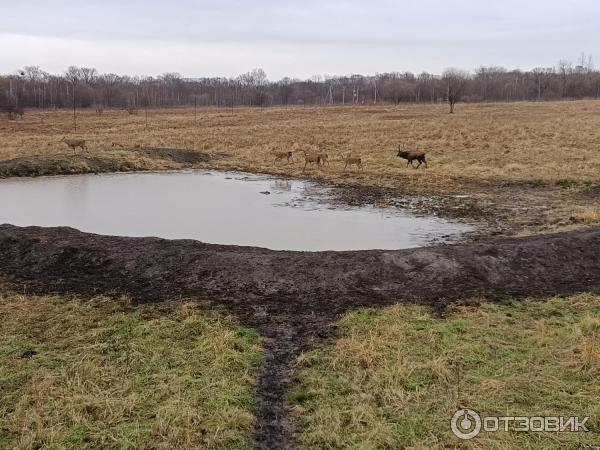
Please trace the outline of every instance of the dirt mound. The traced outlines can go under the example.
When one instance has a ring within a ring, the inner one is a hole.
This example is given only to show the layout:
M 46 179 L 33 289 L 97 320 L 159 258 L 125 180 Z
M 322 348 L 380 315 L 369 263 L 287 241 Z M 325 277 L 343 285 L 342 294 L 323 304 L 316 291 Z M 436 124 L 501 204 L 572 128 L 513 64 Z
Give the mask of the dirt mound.
M 168 168 L 188 168 L 200 163 L 208 162 L 211 158 L 208 154 L 197 150 L 162 148 L 135 148 L 115 151 L 76 154 L 62 153 L 51 155 L 24 157 L 4 161 L 0 161 L 0 178 L 13 177 L 29 177 L 51 175 L 60 175 L 94 173 L 125 172 L 151 170 L 164 168 L 161 162 L 166 163 Z M 151 160 L 149 165 L 147 160 Z
M 133 151 L 143 156 L 155 159 L 169 160 L 183 164 L 195 164 L 210 161 L 211 157 L 205 153 L 197 150 L 193 150 L 170 148 L 164 148 L 144 147 L 142 148 L 134 148 Z
M 28 292 L 41 293 L 72 293 L 84 296 L 98 294 L 129 294 L 136 302 L 160 301 L 185 297 L 205 299 L 206 304 L 224 308 L 238 316 L 244 323 L 258 328 L 267 338 L 267 360 L 257 390 L 259 404 L 256 448 L 289 448 L 293 446 L 291 425 L 287 419 L 285 393 L 292 380 L 293 359 L 313 341 L 327 334 L 327 325 L 341 314 L 356 307 L 385 305 L 397 302 L 416 302 L 430 304 L 442 311 L 453 300 L 475 296 L 495 299 L 600 291 L 600 228 L 560 234 L 498 240 L 485 243 L 440 246 L 396 251 L 314 252 L 273 251 L 259 248 L 214 245 L 188 240 L 171 241 L 157 238 L 129 238 L 92 235 L 68 228 L 18 227 L 3 224 L 0 228 L 0 276 Z

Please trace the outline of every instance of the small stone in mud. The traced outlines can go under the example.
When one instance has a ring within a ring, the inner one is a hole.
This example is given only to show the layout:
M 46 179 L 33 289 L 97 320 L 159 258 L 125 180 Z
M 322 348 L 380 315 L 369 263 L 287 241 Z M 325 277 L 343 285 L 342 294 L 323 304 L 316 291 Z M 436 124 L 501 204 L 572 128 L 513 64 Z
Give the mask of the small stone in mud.
M 265 195 L 269 195 L 271 194 L 270 191 L 261 191 L 260 193 Z

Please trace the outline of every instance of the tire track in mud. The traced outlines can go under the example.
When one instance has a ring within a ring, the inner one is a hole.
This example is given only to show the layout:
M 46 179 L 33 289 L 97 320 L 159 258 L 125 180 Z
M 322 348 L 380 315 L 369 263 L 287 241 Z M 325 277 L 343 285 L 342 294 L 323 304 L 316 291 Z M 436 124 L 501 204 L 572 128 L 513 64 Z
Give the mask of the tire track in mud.
M 493 300 L 585 292 L 600 293 L 600 228 L 558 234 L 506 239 L 473 244 L 447 245 L 395 251 L 376 250 L 349 252 L 303 252 L 275 251 L 258 248 L 205 244 L 197 241 L 103 236 L 85 233 L 69 228 L 16 227 L 11 225 L 0 225 L 0 277 L 28 292 L 42 294 L 54 293 L 86 296 L 127 294 L 136 302 L 164 301 L 183 298 L 201 299 L 206 306 L 222 308 L 236 315 L 245 325 L 257 328 L 266 341 L 266 359 L 256 390 L 257 401 L 255 443 L 257 449 L 294 449 L 294 429 L 288 413 L 286 395 L 292 385 L 295 358 L 312 344 L 328 335 L 331 323 L 344 313 L 355 308 L 389 305 L 398 302 L 423 303 L 442 310 L 452 301 L 475 296 Z

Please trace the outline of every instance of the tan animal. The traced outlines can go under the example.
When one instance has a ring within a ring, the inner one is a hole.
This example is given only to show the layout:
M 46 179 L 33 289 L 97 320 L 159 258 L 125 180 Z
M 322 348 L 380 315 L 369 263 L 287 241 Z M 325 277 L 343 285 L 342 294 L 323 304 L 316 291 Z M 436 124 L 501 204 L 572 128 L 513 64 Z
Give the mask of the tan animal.
M 70 148 L 75 152 L 78 147 L 82 149 L 82 151 L 84 150 L 88 150 L 88 148 L 86 144 L 86 140 L 80 139 L 66 139 L 64 136 L 61 140 L 61 142 L 63 142 Z
M 304 172 L 308 164 L 316 164 L 318 167 L 321 163 L 321 156 L 318 154 L 310 154 L 303 150 L 303 151 L 305 158 L 305 164 L 303 168 L 302 172 Z
M 330 166 L 328 154 L 326 153 L 319 153 L 318 155 L 320 158 L 320 163 L 325 166 L 325 162 L 328 166 Z
M 354 157 L 350 155 L 349 155 L 345 157 L 341 160 L 345 163 L 344 169 L 344 173 L 345 172 L 348 166 L 356 165 L 358 171 L 359 170 L 364 170 L 361 157 Z
M 273 151 L 270 153 L 274 156 L 274 160 L 273 163 L 274 165 L 277 161 L 286 159 L 288 163 L 292 161 L 293 161 L 293 152 L 291 151 Z
M 407 168 L 409 164 L 414 168 L 420 168 L 421 164 L 425 164 L 425 168 L 427 168 L 426 154 L 425 152 L 411 151 L 405 149 L 404 150 L 400 144 L 398 147 L 398 152 L 397 157 L 407 160 Z M 412 161 L 417 161 L 418 165 L 415 167 Z

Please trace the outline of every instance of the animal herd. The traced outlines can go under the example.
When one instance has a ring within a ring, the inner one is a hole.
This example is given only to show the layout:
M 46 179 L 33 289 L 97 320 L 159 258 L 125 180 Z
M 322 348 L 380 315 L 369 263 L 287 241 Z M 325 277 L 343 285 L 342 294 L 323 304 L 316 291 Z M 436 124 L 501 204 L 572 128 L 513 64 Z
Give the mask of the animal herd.
M 305 150 L 292 150 L 284 151 L 272 150 L 270 153 L 273 158 L 273 165 L 280 161 L 284 161 L 288 163 L 294 162 L 294 153 L 301 152 L 304 158 L 304 165 L 302 171 L 303 173 L 309 165 L 330 167 L 329 155 L 325 152 L 309 152 Z M 423 165 L 427 168 L 428 166 L 425 152 L 409 150 L 398 144 L 398 151 L 396 156 L 407 161 L 406 167 L 410 166 L 416 169 Z M 344 164 L 343 172 L 349 168 L 355 167 L 358 172 L 364 170 L 363 159 L 359 156 L 348 154 L 341 157 L 338 161 Z M 79 147 L 82 151 L 88 149 L 85 139 L 68 139 L 64 136 L 60 141 L 75 153 Z M 23 117 L 25 111 L 21 108 L 11 108 L 6 110 L 10 119 L 18 116 Z M 125 108 L 131 114 L 137 114 L 136 108 Z M 103 114 L 103 108 L 99 106 L 96 110 L 96 114 L 100 115 Z M 113 141 L 112 146 L 124 147 L 120 144 L 115 144 Z
M 294 162 L 294 153 L 301 152 L 304 158 L 304 165 L 302 171 L 303 173 L 308 165 L 323 166 L 327 165 L 330 168 L 329 155 L 324 152 L 307 152 L 306 150 L 292 151 L 278 151 L 272 150 L 271 154 L 273 157 L 273 166 L 278 162 L 285 161 L 288 163 Z M 410 166 L 417 169 L 423 164 L 427 168 L 426 152 L 406 150 L 402 145 L 399 145 L 396 157 L 404 159 L 407 161 L 406 167 Z M 340 162 L 344 164 L 344 172 L 349 168 L 355 166 L 357 171 L 364 170 L 363 159 L 359 156 L 348 154 L 341 157 Z M 415 167 L 415 161 L 417 164 Z
M 406 166 L 410 166 L 417 169 L 423 164 L 427 168 L 426 152 L 422 152 L 406 150 L 399 144 L 398 149 L 397 157 L 407 160 Z M 299 150 L 304 155 L 304 165 L 302 171 L 303 173 L 309 165 L 330 167 L 329 155 L 324 152 L 308 152 L 305 150 Z M 364 171 L 363 159 L 359 156 L 348 154 L 341 157 L 340 162 L 344 164 L 343 172 L 355 166 L 357 171 Z M 273 166 L 279 161 L 285 161 L 288 163 L 294 162 L 294 154 L 298 151 L 274 151 L 270 152 L 273 157 Z M 75 152 L 79 147 L 82 151 L 88 149 L 85 139 L 67 139 L 64 137 L 60 140 Z M 113 143 L 112 146 L 118 146 L 123 147 L 122 145 Z M 416 161 L 417 165 L 413 165 Z

